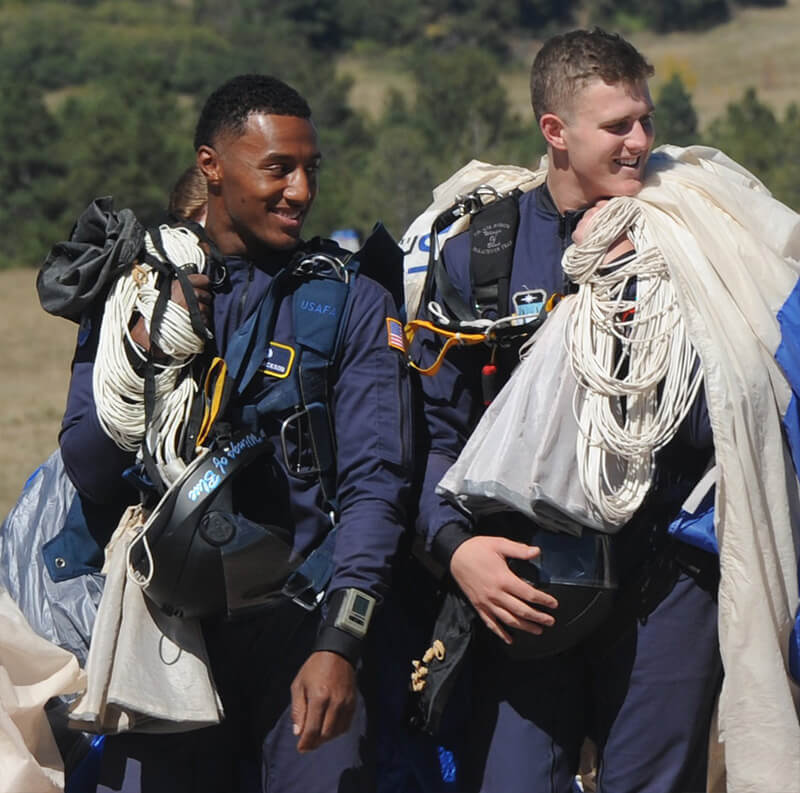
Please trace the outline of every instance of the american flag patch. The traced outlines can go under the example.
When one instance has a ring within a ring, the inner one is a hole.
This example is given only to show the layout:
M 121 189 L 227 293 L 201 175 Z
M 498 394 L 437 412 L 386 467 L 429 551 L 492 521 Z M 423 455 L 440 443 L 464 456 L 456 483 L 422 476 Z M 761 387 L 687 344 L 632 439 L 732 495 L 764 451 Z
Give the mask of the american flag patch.
M 388 346 L 397 349 L 405 354 L 405 340 L 402 323 L 398 320 L 391 318 L 386 318 L 387 328 L 387 336 Z

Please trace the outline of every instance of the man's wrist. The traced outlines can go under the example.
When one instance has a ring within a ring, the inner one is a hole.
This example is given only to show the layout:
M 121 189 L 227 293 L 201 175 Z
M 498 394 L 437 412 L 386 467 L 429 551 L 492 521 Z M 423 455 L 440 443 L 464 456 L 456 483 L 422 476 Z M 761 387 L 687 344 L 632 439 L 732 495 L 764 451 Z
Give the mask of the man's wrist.
M 355 666 L 360 658 L 362 644 L 369 626 L 376 601 L 375 597 L 359 589 L 353 588 L 344 588 L 333 591 L 326 601 L 324 618 L 313 649 L 317 651 L 323 650 L 336 653 L 344 657 Z
M 344 658 L 356 667 L 361 656 L 362 648 L 362 640 L 340 629 L 326 624 L 322 624 L 315 643 L 312 652 L 325 651 L 336 653 Z

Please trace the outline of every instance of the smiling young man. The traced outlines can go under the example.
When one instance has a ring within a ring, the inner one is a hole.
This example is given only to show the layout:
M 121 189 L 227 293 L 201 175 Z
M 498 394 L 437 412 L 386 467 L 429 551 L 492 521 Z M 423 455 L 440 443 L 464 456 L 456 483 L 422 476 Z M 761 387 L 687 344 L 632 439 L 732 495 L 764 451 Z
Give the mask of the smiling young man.
M 483 410 L 482 379 L 490 369 L 506 379 L 518 361 L 518 346 L 454 348 L 436 375 L 423 378 L 426 425 L 430 441 L 418 522 L 432 554 L 472 604 L 483 624 L 472 647 L 472 713 L 461 770 L 465 790 L 556 793 L 571 792 L 584 736 L 593 737 L 600 750 L 599 790 L 669 792 L 704 789 L 708 727 L 720 676 L 714 597 L 680 572 L 666 540 L 666 527 L 706 467 L 713 448 L 702 397 L 698 400 L 674 440 L 659 454 L 651 497 L 615 539 L 622 593 L 610 618 L 590 639 L 554 656 L 524 660 L 504 652 L 514 641 L 535 649 L 535 639 L 571 617 L 554 597 L 514 574 L 510 567 L 539 557 L 539 547 L 504 536 L 502 526 L 484 534 L 466 514 L 437 494 L 436 485 L 457 458 Z M 609 197 L 636 195 L 641 188 L 654 139 L 653 110 L 647 83 L 653 67 L 623 38 L 598 30 L 575 31 L 549 39 L 535 58 L 531 75 L 532 106 L 549 151 L 546 182 L 520 197 L 510 274 L 496 288 L 504 290 L 509 314 L 521 308 L 541 289 L 547 295 L 577 291 L 562 271 L 562 255 L 571 242 L 582 239 L 591 217 Z M 469 232 L 449 239 L 441 255 L 451 281 L 466 306 L 489 306 L 485 316 L 497 316 L 488 297 L 486 272 L 478 270 Z M 419 363 L 423 369 L 435 360 L 441 345 L 429 335 L 419 347 Z M 633 247 L 624 235 L 608 249 L 607 262 L 624 257 Z
M 180 734 L 112 736 L 106 742 L 98 790 L 183 793 L 268 790 L 272 793 L 366 791 L 374 789 L 365 737 L 366 711 L 357 678 L 362 643 L 374 608 L 388 587 L 389 567 L 405 523 L 404 507 L 410 482 L 409 400 L 403 350 L 390 331 L 399 326 L 394 300 L 384 288 L 360 273 L 347 279 L 332 258 L 346 253 L 327 241 L 301 239 L 302 228 L 317 193 L 321 153 L 307 103 L 295 90 L 273 77 L 243 74 L 222 85 L 207 99 L 196 128 L 197 163 L 208 183 L 207 238 L 216 251 L 214 272 L 188 276 L 213 337 L 214 352 L 230 361 L 238 330 L 252 317 L 265 317 L 266 337 L 248 337 L 249 382 L 235 379 L 234 393 L 220 419 L 231 432 L 264 432 L 273 453 L 259 458 L 234 479 L 227 521 L 245 538 L 264 525 L 289 544 L 293 567 L 323 545 L 315 570 L 303 570 L 307 578 L 269 590 L 266 602 L 231 620 L 223 613 L 205 620 L 202 627 L 213 675 L 226 714 L 222 725 Z M 65 467 L 84 498 L 103 503 L 131 503 L 136 496 L 121 477 L 136 455 L 118 448 L 98 424 L 93 393 L 93 372 L 97 338 L 95 333 L 79 342 L 60 441 Z M 147 351 L 151 346 L 147 328 L 140 319 L 131 330 L 134 340 Z M 311 428 L 310 410 L 325 414 L 324 427 Z M 170 299 L 186 307 L 183 293 L 176 281 Z M 316 579 L 325 568 L 331 579 L 322 592 Z M 293 296 L 308 286 L 317 302 Z M 323 336 L 339 338 L 335 349 L 326 348 Z M 307 306 L 324 304 L 325 318 Z

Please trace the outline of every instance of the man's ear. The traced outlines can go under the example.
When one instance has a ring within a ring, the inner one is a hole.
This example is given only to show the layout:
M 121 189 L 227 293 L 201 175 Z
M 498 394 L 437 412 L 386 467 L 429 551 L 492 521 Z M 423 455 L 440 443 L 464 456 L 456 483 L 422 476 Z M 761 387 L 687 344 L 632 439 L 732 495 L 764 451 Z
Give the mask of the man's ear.
M 222 168 L 218 153 L 214 148 L 207 145 L 203 145 L 198 148 L 196 156 L 197 164 L 205 176 L 210 187 L 219 185 L 222 177 Z
M 560 117 L 552 113 L 544 113 L 539 120 L 539 126 L 547 144 L 557 150 L 566 150 L 566 143 L 564 139 L 564 134 L 565 124 Z

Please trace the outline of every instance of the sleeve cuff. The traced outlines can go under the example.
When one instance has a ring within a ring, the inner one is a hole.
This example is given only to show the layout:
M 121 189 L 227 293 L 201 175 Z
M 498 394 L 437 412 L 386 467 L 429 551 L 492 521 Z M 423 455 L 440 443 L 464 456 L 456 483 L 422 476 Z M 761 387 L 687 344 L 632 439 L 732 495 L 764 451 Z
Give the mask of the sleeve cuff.
M 434 537 L 431 546 L 431 552 L 435 560 L 441 564 L 449 571 L 450 561 L 455 550 L 465 541 L 473 536 L 469 531 L 459 524 L 453 523 L 448 523 L 441 528 Z
M 313 651 L 326 651 L 338 653 L 356 667 L 360 658 L 363 639 L 346 630 L 335 626 L 336 618 L 344 599 L 345 589 L 337 589 L 330 592 L 323 607 L 323 617 Z
M 362 640 L 345 631 L 323 623 L 313 648 L 313 652 L 322 651 L 334 652 L 348 660 L 355 668 L 361 656 Z

